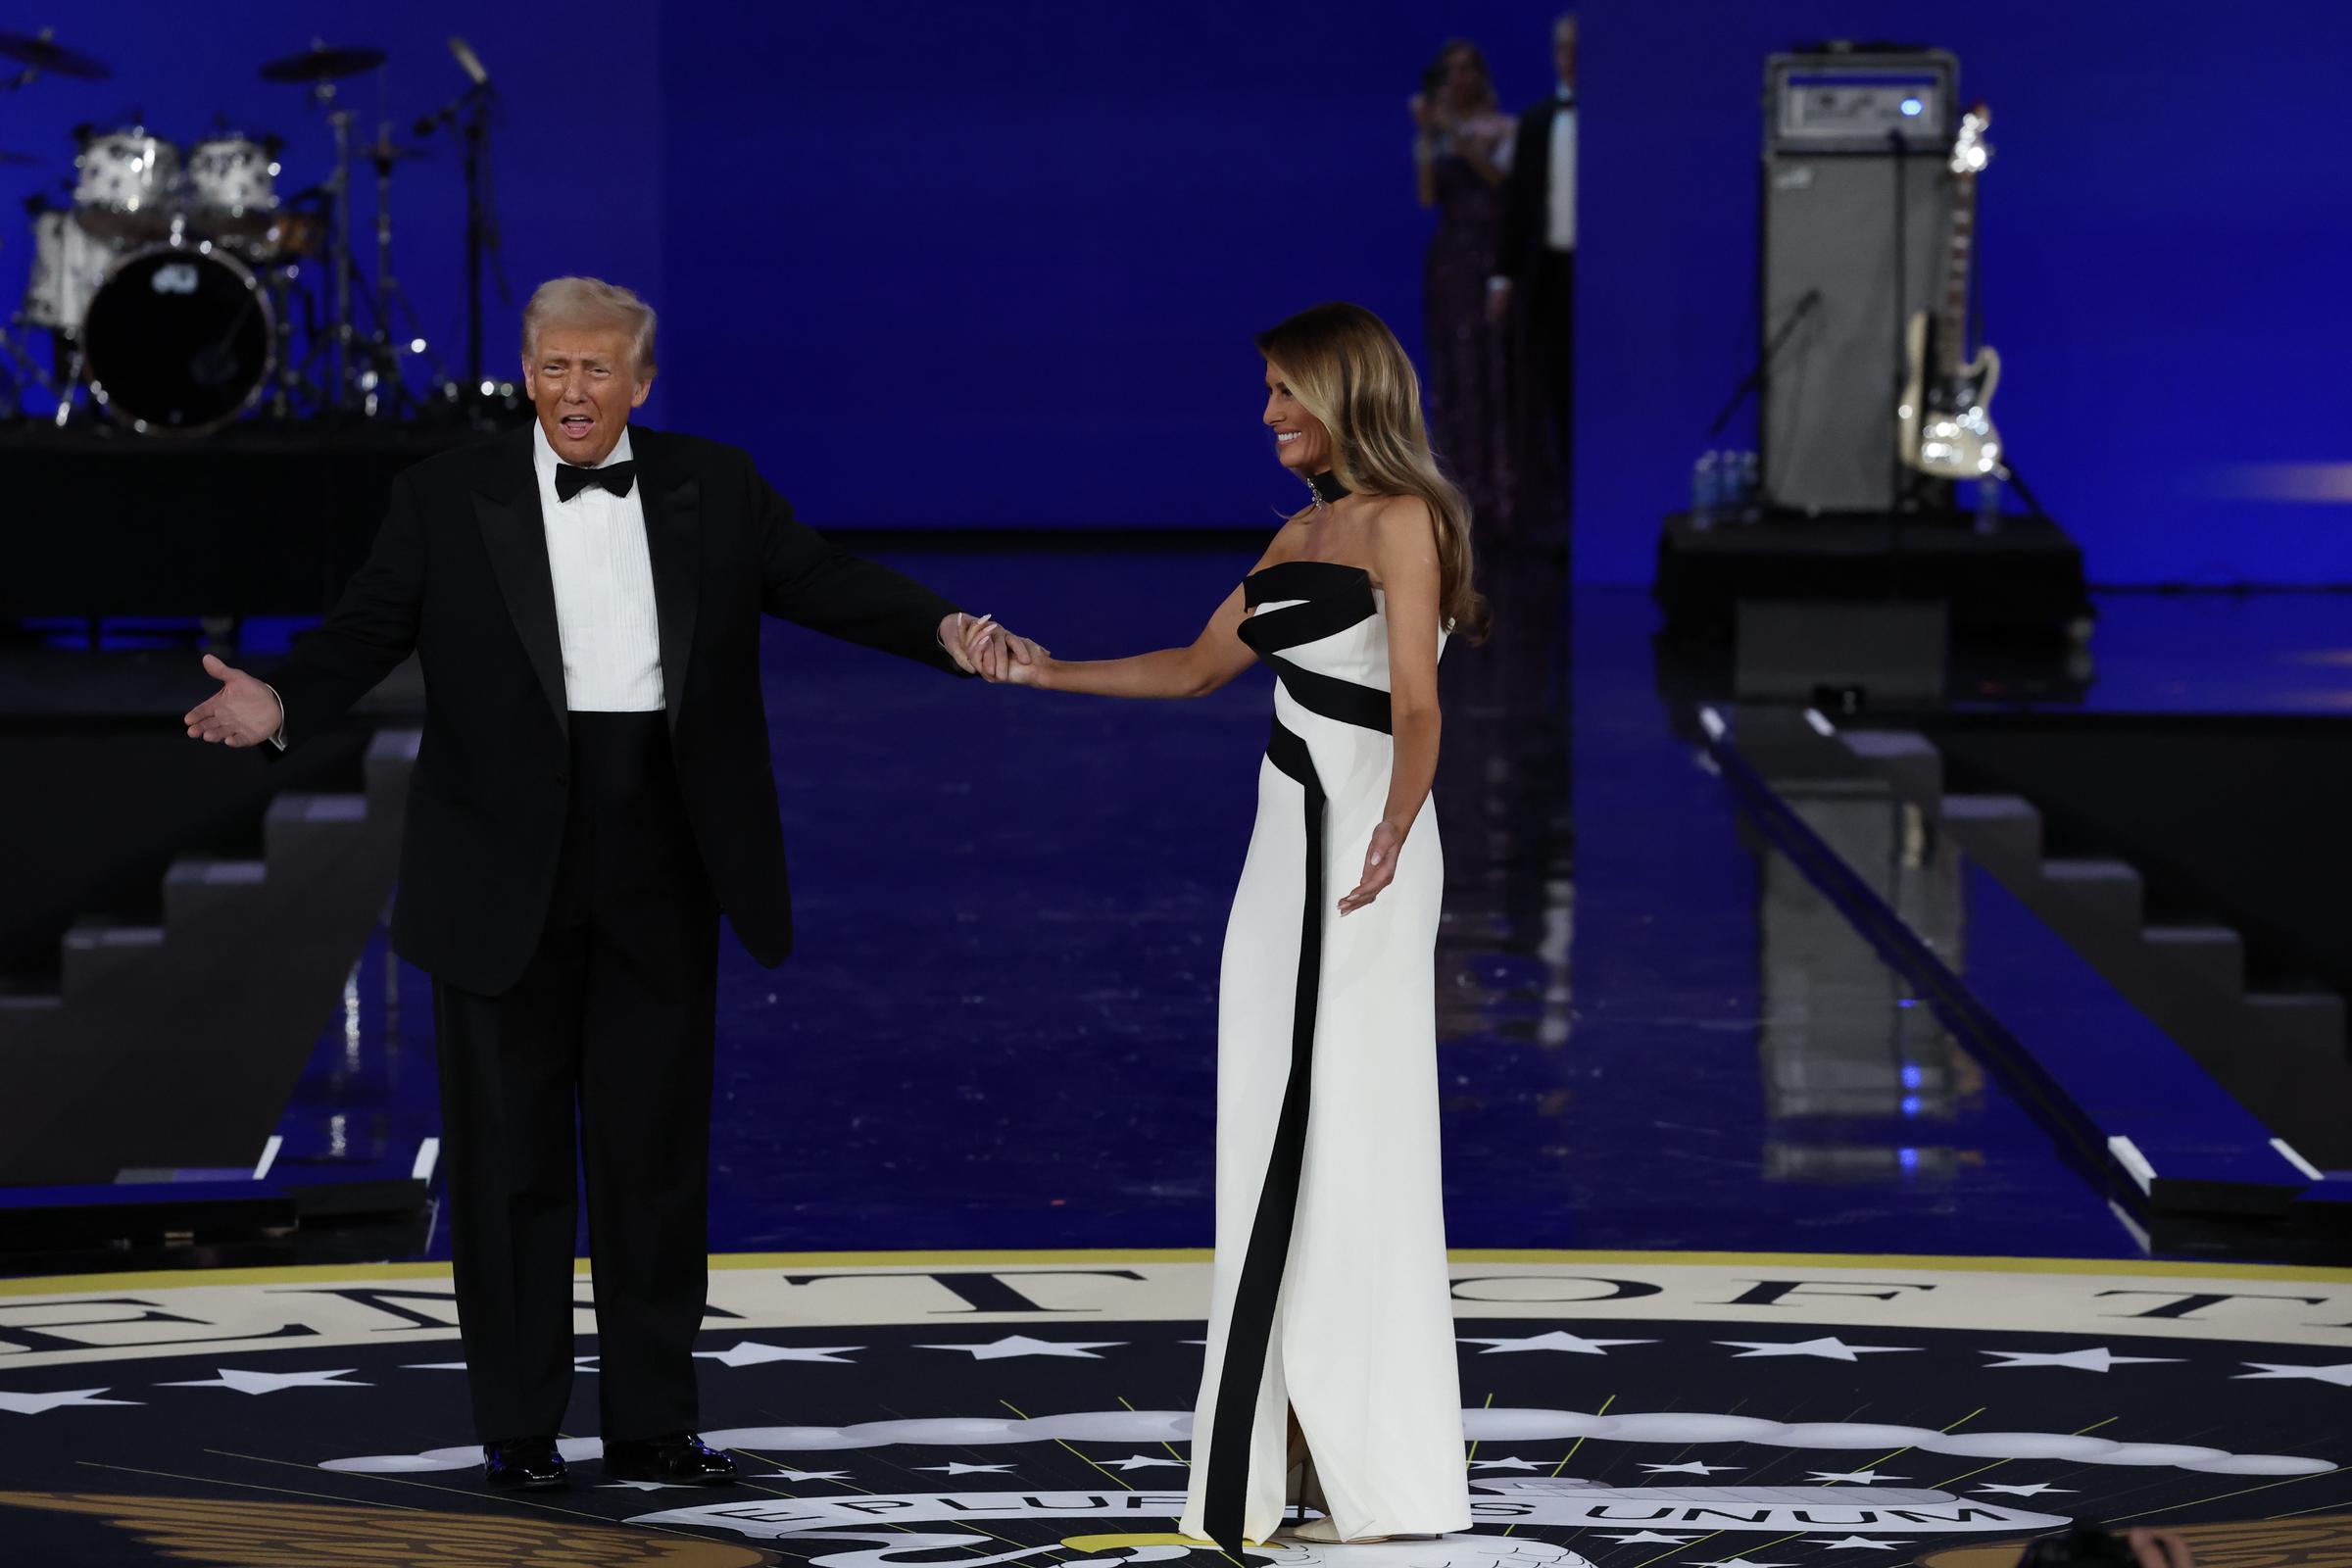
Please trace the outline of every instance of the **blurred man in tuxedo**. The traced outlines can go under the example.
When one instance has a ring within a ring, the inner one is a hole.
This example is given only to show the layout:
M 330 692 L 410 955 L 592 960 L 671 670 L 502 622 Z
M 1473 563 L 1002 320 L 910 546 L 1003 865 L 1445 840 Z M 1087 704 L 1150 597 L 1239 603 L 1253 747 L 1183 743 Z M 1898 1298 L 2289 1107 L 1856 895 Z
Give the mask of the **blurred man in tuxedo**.
M 1552 50 L 1558 82 L 1553 95 L 1526 110 L 1519 120 L 1506 185 L 1499 238 L 1488 287 L 1489 319 L 1499 324 L 1514 317 L 1524 344 L 1520 363 L 1526 367 L 1533 457 L 1547 443 L 1562 509 L 1566 508 L 1572 469 L 1574 308 L 1577 232 L 1576 202 L 1578 135 L 1576 96 L 1578 26 L 1572 12 L 1555 20 Z M 1530 462 L 1526 468 L 1539 472 L 1545 465 Z
M 700 1442 L 693 1346 L 706 1301 L 706 1221 L 717 925 L 723 911 L 754 957 L 772 967 L 787 956 L 793 931 L 758 655 L 762 612 L 956 674 L 1033 653 L 917 583 L 829 544 L 799 521 L 743 451 L 690 436 L 630 427 L 655 376 L 655 314 L 633 294 L 592 278 L 564 277 L 541 286 L 523 315 L 523 372 L 538 416 L 526 431 L 422 462 L 400 476 L 370 556 L 335 608 L 268 683 L 207 656 L 220 690 L 186 716 L 190 736 L 234 747 L 296 745 L 320 732 L 414 650 L 422 662 L 428 709 L 407 810 L 392 940 L 433 978 L 456 1288 L 473 1412 L 493 1488 L 537 1490 L 565 1484 L 556 1441 L 572 1381 L 576 1165 L 587 1191 L 606 1476 L 615 1480 L 712 1485 L 737 1479 L 733 1460 Z

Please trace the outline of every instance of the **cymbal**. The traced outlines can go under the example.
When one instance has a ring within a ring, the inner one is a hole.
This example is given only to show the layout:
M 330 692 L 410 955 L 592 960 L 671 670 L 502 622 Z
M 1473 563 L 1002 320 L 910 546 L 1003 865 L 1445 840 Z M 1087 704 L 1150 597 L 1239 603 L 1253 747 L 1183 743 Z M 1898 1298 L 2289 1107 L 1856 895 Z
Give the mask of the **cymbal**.
M 370 46 L 353 46 L 330 48 L 321 46 L 268 62 L 259 71 L 265 80 L 291 83 L 303 83 L 332 80 L 360 74 L 383 64 L 387 57 L 386 50 Z
M 45 31 L 37 36 L 0 30 L 0 54 L 30 67 L 56 74 L 82 79 L 103 79 L 111 75 L 110 68 L 94 58 L 56 44 Z

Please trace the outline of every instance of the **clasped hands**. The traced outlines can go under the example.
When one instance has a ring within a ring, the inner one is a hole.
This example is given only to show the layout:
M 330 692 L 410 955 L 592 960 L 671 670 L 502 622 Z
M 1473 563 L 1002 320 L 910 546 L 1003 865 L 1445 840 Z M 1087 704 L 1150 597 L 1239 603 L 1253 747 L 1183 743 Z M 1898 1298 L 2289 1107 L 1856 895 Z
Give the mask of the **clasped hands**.
M 1032 640 L 1012 633 L 989 615 L 975 616 L 957 612 L 942 620 L 938 639 L 960 668 L 991 683 L 1035 685 L 1041 665 L 1051 653 Z

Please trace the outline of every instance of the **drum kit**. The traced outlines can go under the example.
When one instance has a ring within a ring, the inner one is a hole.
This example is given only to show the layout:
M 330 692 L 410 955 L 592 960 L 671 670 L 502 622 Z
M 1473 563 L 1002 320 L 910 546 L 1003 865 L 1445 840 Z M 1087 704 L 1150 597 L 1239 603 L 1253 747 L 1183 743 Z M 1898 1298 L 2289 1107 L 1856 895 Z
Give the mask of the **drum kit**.
M 0 326 L 0 372 L 54 395 L 57 426 L 102 418 L 147 436 L 202 436 L 246 416 L 404 418 L 429 413 L 492 418 L 514 389 L 479 379 L 481 265 L 497 238 L 484 202 L 486 135 L 493 97 L 487 72 L 461 39 L 450 47 L 470 82 L 459 99 L 416 122 L 411 144 L 396 143 L 386 122 L 370 143 L 355 142 L 353 113 L 338 102 L 336 84 L 383 65 L 383 49 L 319 45 L 262 65 L 264 80 L 303 87 L 333 138 L 331 170 L 319 183 L 281 195 L 282 138 L 225 122 L 183 146 L 141 123 L 76 127 L 70 200 L 31 202 L 32 266 L 14 334 Z M 392 268 L 392 190 L 395 171 L 425 154 L 415 143 L 451 124 L 463 129 L 467 192 L 468 378 L 461 385 L 435 360 Z M 112 74 L 103 63 L 41 34 L 0 32 L 0 63 L 19 67 L 0 91 L 22 88 L 44 74 L 96 80 Z M 355 163 L 375 173 L 375 269 L 371 286 L 356 275 L 351 233 Z M 46 367 L 25 351 L 25 333 L 47 333 L 51 349 Z M 410 387 L 410 361 L 424 365 L 425 391 Z M 21 154 L 0 153 L 0 163 L 36 164 Z

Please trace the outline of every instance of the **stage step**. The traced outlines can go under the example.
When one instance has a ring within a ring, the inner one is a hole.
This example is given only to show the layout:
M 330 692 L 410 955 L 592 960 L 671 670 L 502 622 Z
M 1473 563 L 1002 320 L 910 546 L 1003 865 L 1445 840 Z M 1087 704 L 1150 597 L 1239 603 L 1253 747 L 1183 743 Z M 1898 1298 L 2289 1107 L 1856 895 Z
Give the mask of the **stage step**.
M 267 862 L 261 859 L 221 858 L 187 857 L 175 859 L 167 870 L 163 888 L 164 928 L 168 932 L 237 918 L 239 907 L 262 896 L 268 875 Z
M 2040 877 L 2054 892 L 2075 902 L 2084 915 L 2124 929 L 2140 930 L 2144 917 L 2144 881 L 2137 869 L 2120 860 L 2105 858 L 2048 858 L 2041 862 Z
M 166 938 L 165 926 L 86 919 L 70 928 L 61 945 L 61 1001 L 69 1007 L 77 999 L 95 995 L 136 976 L 142 960 L 163 948 Z
M 2015 794 L 1962 793 L 1938 798 L 1926 792 L 1946 773 L 1934 740 L 1916 731 L 1835 731 L 1851 756 L 1941 822 L 1952 838 L 2090 962 L 2112 986 L 2282 1136 L 2325 1167 L 2352 1167 L 2352 1121 L 2339 1108 L 2352 1102 L 2352 1043 L 2347 1042 L 2345 1002 L 2333 993 L 2312 990 L 2248 991 L 2246 946 L 2241 933 L 2219 923 L 2147 925 L 2145 877 L 2130 862 L 2108 857 L 2043 857 L 2043 819 L 2031 802 Z
M 1915 731 L 1855 730 L 1842 733 L 1845 746 L 1856 758 L 1880 770 L 1904 799 L 1921 802 L 1939 801 L 1943 795 L 1943 760 L 1941 751 L 1927 736 Z
M 342 993 L 344 979 L 381 914 L 393 879 L 402 808 L 421 735 L 414 728 L 377 731 L 363 754 L 363 792 L 287 791 L 271 798 L 263 811 L 261 858 L 187 855 L 173 859 L 162 879 L 160 924 L 85 917 L 61 942 L 61 984 L 55 997 L 0 998 L 0 1070 L 21 1093 L 0 1102 L 0 1183 L 112 1181 L 123 1167 L 222 1168 L 252 1163 L 277 1121 L 285 1096 Z M 63 1126 L 39 1106 L 112 1102 L 117 1107 L 99 1130 Z
M 2039 811 L 2021 796 L 2001 794 L 1961 794 L 1942 797 L 1937 814 L 1963 849 L 1980 860 L 2004 872 L 2027 873 L 2037 869 L 2042 861 L 2043 828 Z
M 2245 984 L 2245 952 L 2243 938 L 2233 928 L 2218 925 L 2151 925 L 2142 928 L 2141 940 L 2168 964 L 2217 990 L 2234 994 L 2243 992 Z

